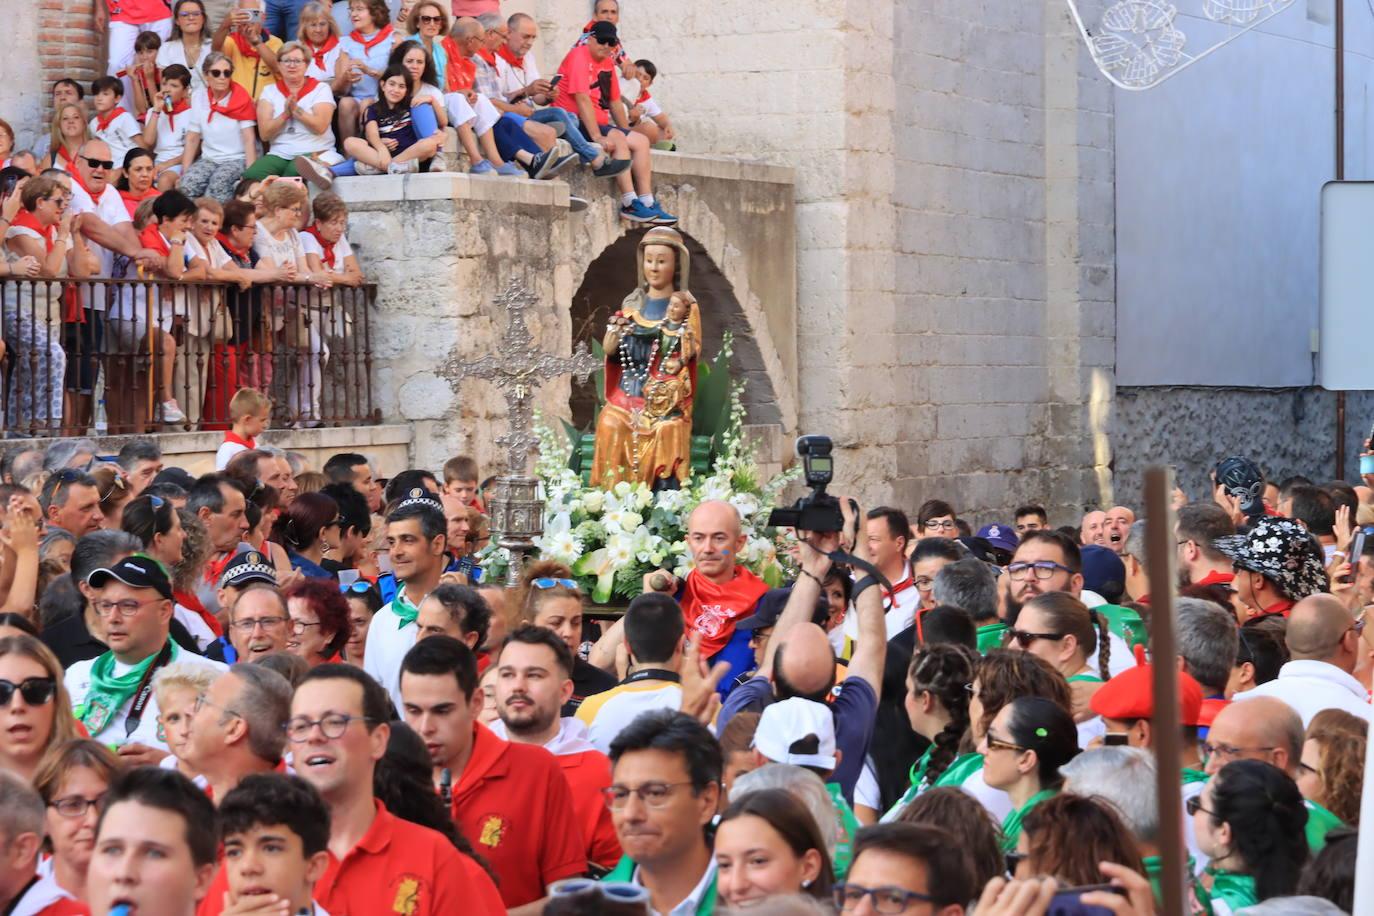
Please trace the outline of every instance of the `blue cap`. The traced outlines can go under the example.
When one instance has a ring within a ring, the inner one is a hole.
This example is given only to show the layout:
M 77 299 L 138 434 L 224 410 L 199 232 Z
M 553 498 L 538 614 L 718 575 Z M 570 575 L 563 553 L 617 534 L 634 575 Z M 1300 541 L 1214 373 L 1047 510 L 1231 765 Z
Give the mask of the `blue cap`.
M 1084 588 L 1099 594 L 1110 603 L 1118 604 L 1123 596 L 1125 588 L 1125 565 L 1117 554 L 1108 548 L 1100 545 L 1084 545 L 1080 547 L 1084 581 Z
M 1012 527 L 995 523 L 984 526 L 978 530 L 976 536 L 988 541 L 993 547 L 1014 553 L 1019 543 L 1019 539 Z

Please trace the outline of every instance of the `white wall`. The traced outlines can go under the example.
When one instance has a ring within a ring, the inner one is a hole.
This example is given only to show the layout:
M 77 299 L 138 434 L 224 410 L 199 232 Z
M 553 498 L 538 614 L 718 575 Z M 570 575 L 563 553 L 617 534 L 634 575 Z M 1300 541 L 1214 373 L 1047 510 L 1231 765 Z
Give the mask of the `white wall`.
M 1297 5 L 1154 90 L 1116 93 L 1117 305 L 1117 385 L 1165 385 L 1304 386 L 1314 383 L 1308 331 L 1317 327 L 1319 197 L 1320 185 L 1334 176 L 1334 29 L 1332 0 L 1311 0 Z M 1346 0 L 1348 177 L 1367 175 L 1370 163 L 1368 94 L 1374 78 L 1374 34 L 1368 2 Z M 1209 24 L 1180 18 L 1180 28 L 1202 42 Z

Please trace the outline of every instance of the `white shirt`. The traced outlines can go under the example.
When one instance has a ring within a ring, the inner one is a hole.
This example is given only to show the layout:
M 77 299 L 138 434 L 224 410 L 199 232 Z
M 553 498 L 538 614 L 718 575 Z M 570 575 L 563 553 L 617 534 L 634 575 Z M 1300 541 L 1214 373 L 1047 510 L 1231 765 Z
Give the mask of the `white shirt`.
M 403 709 L 399 680 L 401 663 L 405 655 L 415 644 L 419 627 L 413 622 L 401 627 L 401 618 L 392 611 L 392 606 L 389 602 L 377 612 L 368 630 L 365 644 L 364 671 L 388 691 L 398 713 Z
M 74 180 L 72 186 L 71 212 L 75 215 L 92 212 L 112 228 L 131 221 L 122 199 L 112 183 L 108 183 L 97 201 L 92 201 L 91 196 Z M 115 253 L 87 239 L 87 243 L 100 262 L 99 276 L 111 277 Z M 103 288 L 89 289 L 85 285 L 82 291 L 83 306 L 103 312 L 107 306 Z
M 621 78 L 621 96 L 627 107 L 632 107 L 636 104 L 641 104 L 637 102 L 642 90 L 638 79 L 629 80 Z M 662 115 L 662 109 L 651 95 L 642 102 L 644 118 L 654 118 Z
M 59 885 L 49 869 L 46 875 L 38 869 L 39 879 L 28 887 L 22 895 L 11 903 L 6 911 L 9 916 L 37 916 L 52 905 L 64 900 L 72 900 L 77 899 Z
M 128 151 L 138 145 L 135 141 L 141 136 L 142 129 L 135 117 L 126 110 L 117 117 L 103 130 L 99 130 L 99 116 L 91 118 L 88 126 L 93 138 L 103 140 L 111 148 L 111 157 L 117 168 L 121 168 Z
M 597 750 L 589 740 L 586 726 L 579 720 L 574 717 L 562 717 L 559 730 L 548 742 L 541 746 L 555 756 L 569 756 Z M 488 725 L 490 731 L 504 741 L 511 741 L 505 722 L 499 718 Z
M 905 587 L 901 587 L 892 597 L 892 607 L 884 614 L 888 641 L 914 624 L 915 613 L 920 607 L 920 594 L 914 583 L 914 575 L 909 561 L 907 561 L 898 580 L 894 581 L 892 585 L 897 586 L 904 582 L 908 583 Z M 844 636 L 852 640 L 857 640 L 859 636 L 858 612 L 856 607 L 852 606 L 847 610 L 842 626 Z M 884 598 L 884 606 L 888 602 Z
M 193 610 L 178 603 L 174 603 L 174 617 L 183 624 L 196 643 L 198 649 L 202 652 L 213 642 L 218 638 L 205 621 L 203 617 Z
M 164 109 L 153 109 L 157 112 L 156 129 L 156 141 L 154 151 L 154 162 L 161 163 L 182 157 L 185 147 L 185 137 L 189 127 L 194 121 L 194 113 L 190 108 L 175 115 L 170 115 Z
M 216 454 L 216 470 L 220 471 L 224 470 L 230 460 L 238 453 L 247 450 L 247 447 L 236 442 L 225 440 L 219 447 Z
M 165 751 L 169 749 L 163 737 L 158 720 L 159 712 L 155 691 L 149 693 L 147 702 L 137 726 L 131 734 L 125 734 L 125 719 L 136 698 L 131 696 L 99 733 L 90 736 L 102 743 L 116 747 L 135 742 Z M 64 679 L 74 709 L 85 703 L 91 688 L 91 672 L 96 659 L 88 659 L 74 663 L 67 669 Z M 228 671 L 228 666 L 194 654 L 175 646 L 171 660 L 198 666 L 203 665 L 219 672 Z M 132 666 L 123 665 L 116 661 L 113 673 L 127 672 Z
M 997 824 L 1002 824 L 1006 817 L 1013 809 L 1013 803 L 1008 794 L 1003 790 L 990 787 L 984 780 L 984 768 L 980 767 L 977 771 L 970 775 L 959 788 L 979 801 L 989 813 Z
M 507 100 L 541 77 L 533 53 L 527 53 L 523 58 L 522 67 L 517 68 L 498 53 L 496 69 L 498 86 L 504 98 Z
M 291 118 L 271 142 L 271 154 L 289 160 L 297 156 L 334 151 L 335 141 L 332 129 L 326 128 L 323 134 L 315 134 L 296 118 Z M 311 111 L 321 102 L 328 102 L 332 109 L 334 105 L 334 96 L 327 83 L 322 82 L 299 100 L 298 106 L 305 111 Z M 259 100 L 269 102 L 272 117 L 280 117 L 286 107 L 286 100 L 273 82 L 262 91 Z
M 201 138 L 200 156 L 214 162 L 222 162 L 245 157 L 243 128 L 256 129 L 256 120 L 235 120 L 221 113 L 212 113 L 207 91 L 201 90 L 192 95 L 192 106 L 186 132 L 198 133 Z
M 662 709 L 678 710 L 681 706 L 682 690 L 679 684 L 655 680 L 646 680 L 616 686 L 602 693 L 587 697 L 579 708 L 577 718 L 587 725 L 589 741 L 602 753 L 609 754 L 610 742 L 641 713 Z M 367 651 L 371 651 L 370 643 Z
M 323 247 L 317 239 L 311 233 L 299 233 L 300 244 L 304 254 L 313 254 L 321 258 L 321 261 L 329 272 L 341 274 L 345 272 L 345 259 L 353 255 L 353 251 L 347 240 L 346 235 L 342 235 L 333 247 L 333 254 L 334 258 L 332 263 L 325 263 Z
M 1234 696 L 1232 701 L 1239 702 L 1257 697 L 1272 697 L 1285 702 L 1298 713 L 1305 729 L 1317 713 L 1328 708 L 1342 709 L 1367 721 L 1371 719 L 1371 709 L 1366 689 L 1354 677 L 1332 664 L 1313 660 L 1289 661 L 1281 667 L 1277 678 Z
M 709 860 L 708 867 L 697 884 L 686 898 L 666 913 L 661 913 L 646 903 L 646 908 L 652 916 L 694 916 L 703 898 L 716 876 L 717 862 L 713 855 Z M 640 874 L 640 868 L 636 866 L 631 878 L 631 883 L 639 887 L 644 887 Z
M 191 90 L 204 89 L 205 79 L 200 68 L 204 58 L 211 48 L 209 40 L 204 37 L 193 61 L 187 61 L 184 44 L 180 39 L 164 41 L 157 53 L 156 62 L 159 72 L 172 64 L 179 64 L 187 67 L 191 73 Z
M 343 52 L 342 44 L 338 44 L 323 55 L 323 67 L 317 65 L 313 53 L 308 54 L 308 63 L 306 71 L 307 76 L 318 80 L 324 83 L 330 83 L 334 78 L 338 59 Z
M 256 227 L 253 249 L 261 259 L 270 259 L 276 266 L 283 266 L 288 263 L 293 263 L 303 268 L 304 256 L 300 234 L 297 230 L 289 229 L 281 239 L 275 238 L 260 220 Z

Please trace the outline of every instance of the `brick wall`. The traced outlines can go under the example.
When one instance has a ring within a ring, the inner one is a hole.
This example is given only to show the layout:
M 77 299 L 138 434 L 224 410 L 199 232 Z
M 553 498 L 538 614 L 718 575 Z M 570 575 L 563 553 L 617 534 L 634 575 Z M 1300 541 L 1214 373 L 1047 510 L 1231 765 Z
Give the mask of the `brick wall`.
M 39 30 L 37 72 L 43 98 L 43 118 L 51 119 L 50 88 L 55 80 L 66 77 L 78 80 L 88 90 L 91 81 L 104 74 L 105 49 L 103 35 L 94 31 L 93 0 L 38 0 L 38 20 Z

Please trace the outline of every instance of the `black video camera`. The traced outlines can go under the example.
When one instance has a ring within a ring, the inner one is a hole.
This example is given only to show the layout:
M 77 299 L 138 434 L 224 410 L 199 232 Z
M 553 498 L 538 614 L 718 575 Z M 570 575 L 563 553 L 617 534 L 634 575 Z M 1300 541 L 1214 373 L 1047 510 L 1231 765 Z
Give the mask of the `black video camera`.
M 826 533 L 842 531 L 844 523 L 839 499 L 826 493 L 826 488 L 833 480 L 832 440 L 827 436 L 813 435 L 799 437 L 796 442 L 796 452 L 803 462 L 805 483 L 813 490 L 809 495 L 801 497 L 792 507 L 771 510 L 768 525 L 775 527 L 789 527 L 802 530 Z

